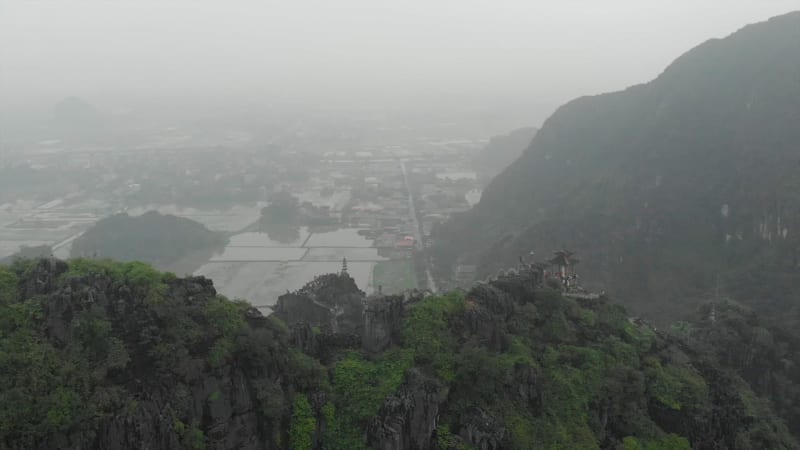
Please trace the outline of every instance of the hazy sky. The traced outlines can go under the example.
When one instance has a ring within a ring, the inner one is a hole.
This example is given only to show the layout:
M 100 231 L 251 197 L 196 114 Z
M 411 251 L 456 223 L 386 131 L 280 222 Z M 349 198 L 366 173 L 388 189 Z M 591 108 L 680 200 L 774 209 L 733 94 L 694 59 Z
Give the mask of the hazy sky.
M 800 0 L 505 0 L 483 1 L 457 0 L 276 0 L 0 0 L 0 101 L 14 105 L 35 102 L 52 102 L 69 95 L 78 95 L 98 104 L 123 106 L 146 98 L 173 101 L 190 98 L 265 101 L 276 98 L 292 101 L 348 103 L 372 106 L 436 102 L 441 99 L 499 104 L 508 101 L 540 105 L 538 121 L 559 104 L 576 96 L 614 90 L 652 78 L 681 53 L 709 38 L 725 36 L 745 25 L 800 8 Z

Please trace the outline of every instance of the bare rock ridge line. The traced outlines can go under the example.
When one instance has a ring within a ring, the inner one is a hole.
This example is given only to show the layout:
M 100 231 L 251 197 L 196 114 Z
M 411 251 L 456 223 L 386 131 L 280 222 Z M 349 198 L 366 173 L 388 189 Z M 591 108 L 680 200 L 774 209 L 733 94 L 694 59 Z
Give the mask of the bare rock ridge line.
M 354 280 L 347 272 L 347 260 L 344 259 L 340 273 L 319 276 L 297 291 L 287 293 L 279 297 L 273 313 L 291 327 L 298 327 L 299 333 L 306 333 L 309 328 L 331 335 L 340 334 L 360 337 L 363 349 L 372 353 L 377 353 L 398 342 L 404 312 L 407 307 L 425 298 L 431 292 L 412 290 L 400 295 L 384 295 L 380 293 L 368 296 L 358 288 Z M 532 289 L 555 288 L 565 297 L 588 300 L 601 299 L 601 294 L 589 292 L 580 286 L 575 268 L 578 261 L 573 252 L 561 250 L 554 252 L 553 258 L 544 262 L 526 262 L 521 257 L 519 267 L 504 271 L 484 282 L 474 284 L 473 292 L 480 292 L 483 286 L 510 282 L 531 285 Z M 307 343 L 312 337 L 307 334 L 297 338 L 298 342 Z

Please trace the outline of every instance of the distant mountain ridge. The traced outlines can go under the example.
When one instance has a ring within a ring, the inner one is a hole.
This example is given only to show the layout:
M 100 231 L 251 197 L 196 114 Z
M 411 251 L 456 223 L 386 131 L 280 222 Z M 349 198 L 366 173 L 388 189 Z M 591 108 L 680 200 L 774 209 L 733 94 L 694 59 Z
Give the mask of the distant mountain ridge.
M 478 263 L 480 276 L 512 264 L 523 251 L 546 254 L 564 244 L 582 255 L 584 281 L 597 288 L 604 288 L 638 311 L 664 319 L 675 317 L 694 307 L 696 300 L 712 296 L 718 279 L 724 292 L 764 310 L 798 313 L 800 300 L 793 292 L 800 281 L 797 271 L 800 261 L 800 107 L 800 11 L 746 27 L 726 38 L 710 40 L 681 56 L 655 80 L 619 92 L 579 98 L 561 107 L 547 120 L 522 156 L 489 184 L 476 208 L 450 221 L 436 233 L 433 251 L 444 278 L 457 263 Z

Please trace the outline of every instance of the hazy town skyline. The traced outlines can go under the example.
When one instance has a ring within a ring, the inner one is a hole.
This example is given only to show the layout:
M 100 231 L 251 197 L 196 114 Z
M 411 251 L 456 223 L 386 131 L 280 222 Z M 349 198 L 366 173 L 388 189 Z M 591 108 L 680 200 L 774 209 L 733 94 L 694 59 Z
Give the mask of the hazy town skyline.
M 66 2 L 0 0 L 0 94 L 7 109 L 46 106 L 73 94 L 110 110 L 143 104 L 286 103 L 345 108 L 488 108 L 517 107 L 537 126 L 559 105 L 575 97 L 611 91 L 654 78 L 681 53 L 709 39 L 724 37 L 746 25 L 800 8 L 800 1 L 711 0 L 666 2 L 618 0 L 600 2 L 562 1 L 413 1 L 395 2 L 361 0 L 277 2 L 186 0 L 99 1 L 81 0 Z

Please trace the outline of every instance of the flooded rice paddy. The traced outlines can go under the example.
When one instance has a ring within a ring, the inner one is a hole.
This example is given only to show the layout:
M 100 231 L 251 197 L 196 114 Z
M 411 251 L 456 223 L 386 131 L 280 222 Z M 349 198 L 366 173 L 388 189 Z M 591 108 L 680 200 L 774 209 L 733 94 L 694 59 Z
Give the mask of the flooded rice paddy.
M 221 254 L 216 255 L 194 273 L 211 278 L 218 292 L 230 298 L 246 299 L 264 313 L 269 313 L 280 295 L 298 289 L 318 275 L 339 272 L 342 266 L 342 259 L 347 257 L 348 271 L 361 289 L 368 293 L 372 293 L 372 273 L 375 263 L 387 259 L 379 255 L 373 241 L 359 234 L 359 229 L 349 228 L 317 233 L 303 227 L 287 239 L 275 240 L 266 233 L 252 232 L 241 233 L 231 237 L 229 244 Z

